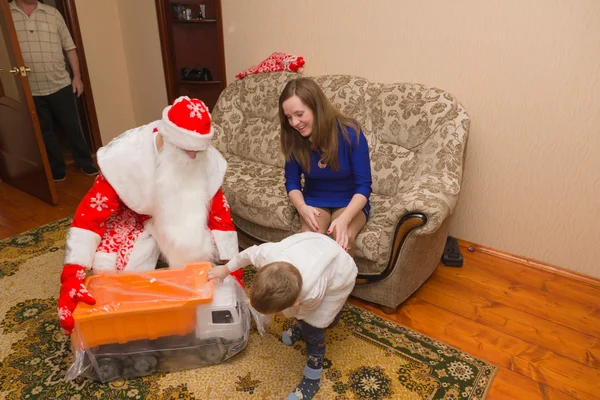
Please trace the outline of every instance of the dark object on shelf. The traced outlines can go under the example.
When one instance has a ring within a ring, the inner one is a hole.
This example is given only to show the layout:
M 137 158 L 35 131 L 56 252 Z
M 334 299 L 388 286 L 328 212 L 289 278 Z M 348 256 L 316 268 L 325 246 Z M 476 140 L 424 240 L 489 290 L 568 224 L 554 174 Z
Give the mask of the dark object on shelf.
M 213 77 L 211 71 L 206 68 L 181 68 L 181 76 L 182 80 L 193 81 L 213 81 Z
M 457 267 L 461 267 L 463 264 L 463 257 L 460 251 L 458 243 L 455 238 L 448 236 L 442 257 L 442 261 L 444 265 L 448 266 Z
M 171 5 L 172 15 L 173 19 L 180 20 L 185 20 L 186 18 L 186 9 L 183 5 L 179 4 L 173 4 Z

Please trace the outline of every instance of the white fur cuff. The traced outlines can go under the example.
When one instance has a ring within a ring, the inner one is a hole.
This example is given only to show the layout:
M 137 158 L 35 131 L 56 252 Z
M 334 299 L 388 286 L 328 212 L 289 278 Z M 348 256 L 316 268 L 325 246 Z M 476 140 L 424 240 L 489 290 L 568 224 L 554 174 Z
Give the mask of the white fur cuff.
M 101 239 L 99 235 L 92 231 L 75 227 L 71 227 L 68 232 L 66 242 L 66 253 L 64 261 L 64 265 L 71 264 L 76 264 L 87 268 L 91 268 L 94 255 Z
M 124 269 L 127 272 L 137 272 L 150 271 L 155 269 L 160 254 L 160 250 L 154 238 L 145 230 L 138 238 L 132 250 L 126 266 Z
M 234 258 L 239 252 L 238 239 L 236 231 L 230 231 L 212 230 L 211 232 L 215 241 L 219 256 L 219 260 L 230 260 Z
M 93 265 L 93 273 L 110 272 L 116 272 L 116 267 L 117 253 L 96 252 L 94 256 Z

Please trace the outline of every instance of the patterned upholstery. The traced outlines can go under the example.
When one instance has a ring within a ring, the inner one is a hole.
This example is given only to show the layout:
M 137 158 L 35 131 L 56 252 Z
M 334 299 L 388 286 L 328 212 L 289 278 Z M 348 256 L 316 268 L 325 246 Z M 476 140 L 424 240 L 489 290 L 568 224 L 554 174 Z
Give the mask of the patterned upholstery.
M 418 84 L 383 84 L 370 82 L 360 77 L 341 75 L 326 75 L 313 78 L 336 107 L 358 120 L 369 142 L 373 179 L 372 209 L 369 221 L 357 238 L 356 258 L 360 273 L 382 271 L 390 261 L 395 230 L 400 219 L 408 213 L 419 212 L 427 216 L 427 224 L 408 235 L 417 236 L 435 235 L 432 251 L 441 255 L 449 223 L 444 224 L 455 207 L 462 177 L 463 162 L 470 121 L 461 104 L 448 92 Z M 269 241 L 300 231 L 299 216 L 286 197 L 283 176 L 284 161 L 279 144 L 278 97 L 287 82 L 298 74 L 282 72 L 253 75 L 235 82 L 224 90 L 212 114 L 215 127 L 214 144 L 229 162 L 224 189 L 238 227 L 258 240 Z M 383 300 L 375 294 L 380 289 L 373 283 L 367 291 L 375 295 L 360 296 L 393 308 L 416 290 L 435 268 L 435 257 L 430 257 L 432 266 L 412 265 L 404 268 L 420 268 L 427 271 L 424 279 L 421 275 L 410 288 L 388 300 Z M 419 260 L 418 255 L 407 256 L 404 245 L 396 267 L 410 259 Z M 446 232 L 438 232 L 443 225 Z

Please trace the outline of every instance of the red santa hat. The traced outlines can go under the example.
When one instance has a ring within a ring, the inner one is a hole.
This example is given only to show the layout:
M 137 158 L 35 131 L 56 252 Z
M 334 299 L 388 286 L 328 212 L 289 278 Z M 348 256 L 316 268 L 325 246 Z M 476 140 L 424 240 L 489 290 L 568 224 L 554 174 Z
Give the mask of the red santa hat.
M 186 96 L 181 96 L 175 100 L 171 106 L 166 107 L 163 111 L 162 119 L 159 126 L 159 131 L 162 135 L 164 140 L 184 150 L 197 151 L 206 150 L 209 146 L 214 135 L 214 131 L 210 114 L 206 105 L 201 101 L 197 99 L 191 99 Z

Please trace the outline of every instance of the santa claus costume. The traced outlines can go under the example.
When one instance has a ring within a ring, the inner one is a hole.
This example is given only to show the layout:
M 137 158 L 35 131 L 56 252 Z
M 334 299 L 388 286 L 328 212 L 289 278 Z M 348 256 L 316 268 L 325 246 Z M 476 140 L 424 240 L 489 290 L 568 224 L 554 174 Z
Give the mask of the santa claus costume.
M 221 189 L 227 166 L 223 156 L 209 144 L 214 134 L 208 109 L 200 100 L 181 97 L 164 110 L 162 119 L 123 133 L 98 151 L 97 158 L 101 172 L 90 190 L 79 205 L 67 236 L 65 263 L 61 277 L 61 291 L 58 305 L 59 321 L 66 334 L 73 330 L 72 312 L 79 300 L 93 305 L 95 301 L 89 294 L 83 284 L 88 269 L 94 272 L 145 271 L 154 269 L 161 253 L 171 268 L 181 268 L 192 262 L 229 260 L 238 254 L 237 236 L 231 217 L 229 207 Z M 241 282 L 241 273 L 236 276 Z

